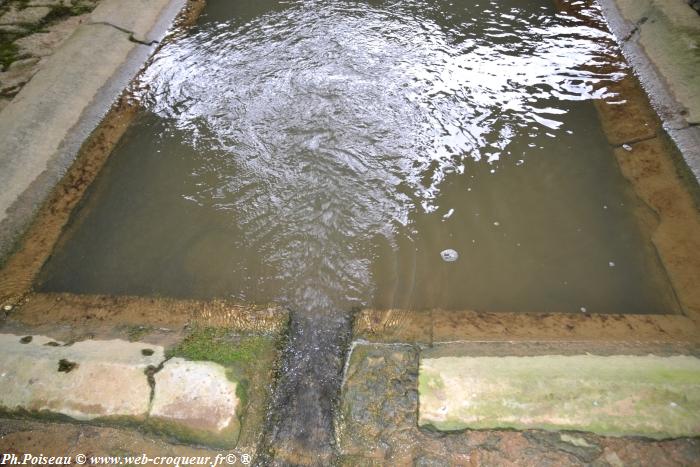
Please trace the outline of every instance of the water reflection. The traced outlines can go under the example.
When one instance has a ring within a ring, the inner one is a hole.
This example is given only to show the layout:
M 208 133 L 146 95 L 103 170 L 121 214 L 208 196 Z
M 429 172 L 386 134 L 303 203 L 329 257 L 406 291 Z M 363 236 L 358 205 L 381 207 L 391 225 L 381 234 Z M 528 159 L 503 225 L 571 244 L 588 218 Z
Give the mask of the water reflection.
M 275 300 L 315 312 L 364 305 L 558 311 L 658 311 L 668 305 L 653 283 L 663 274 L 630 213 L 635 201 L 626 191 L 589 101 L 616 98 L 605 86 L 627 73 L 609 33 L 595 25 L 601 22 L 597 6 L 583 6 L 574 14 L 556 13 L 549 1 L 346 1 L 238 2 L 211 0 L 198 27 L 160 49 L 136 90 L 147 111 L 125 137 L 98 186 L 97 209 L 81 216 L 64 251 L 58 253 L 47 270 L 69 267 L 75 273 L 47 280 L 46 288 L 96 292 L 153 293 L 192 296 L 230 296 L 255 302 Z M 460 258 L 447 266 L 439 252 L 453 248 Z M 125 212 L 115 226 L 115 212 Z

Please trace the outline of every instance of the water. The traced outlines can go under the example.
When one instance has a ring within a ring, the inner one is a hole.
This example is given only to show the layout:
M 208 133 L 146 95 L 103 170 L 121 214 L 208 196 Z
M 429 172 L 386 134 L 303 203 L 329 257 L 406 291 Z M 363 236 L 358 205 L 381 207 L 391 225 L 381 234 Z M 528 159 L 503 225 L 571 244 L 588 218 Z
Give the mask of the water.
M 604 86 L 628 73 L 609 34 L 580 19 L 597 15 L 595 8 L 583 8 L 581 18 L 556 13 L 549 1 L 451 2 L 235 2 L 211 0 L 197 29 L 161 50 L 145 76 L 139 94 L 145 110 L 123 140 L 43 275 L 43 289 L 88 293 L 141 294 L 207 298 L 226 296 L 257 302 L 273 300 L 306 307 L 347 309 L 356 306 L 524 311 L 661 313 L 677 309 L 664 274 L 632 213 L 638 202 L 629 192 L 600 129 L 591 100 L 616 98 Z M 455 249 L 460 259 L 446 264 L 440 252 Z
M 609 33 L 594 26 L 601 23 L 597 7 L 581 5 L 578 15 L 557 13 L 550 1 L 334 1 L 244 2 L 210 0 L 197 27 L 160 50 L 135 91 L 144 109 L 117 147 L 42 273 L 41 290 L 205 298 L 228 297 L 251 302 L 278 301 L 294 310 L 291 344 L 285 356 L 284 372 L 273 405 L 268 441 L 271 446 L 298 446 L 328 459 L 332 442 L 331 412 L 349 327 L 348 311 L 358 307 L 432 308 L 527 312 L 667 313 L 679 309 L 666 275 L 634 213 L 642 207 L 619 172 L 592 105 L 595 99 L 617 100 L 605 87 L 629 73 Z

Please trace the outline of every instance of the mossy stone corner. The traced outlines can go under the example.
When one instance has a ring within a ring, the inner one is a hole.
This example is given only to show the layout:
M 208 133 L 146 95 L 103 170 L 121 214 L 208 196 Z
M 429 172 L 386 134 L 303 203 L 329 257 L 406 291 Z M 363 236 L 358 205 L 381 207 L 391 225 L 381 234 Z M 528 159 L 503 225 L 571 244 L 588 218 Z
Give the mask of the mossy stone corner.
M 553 355 L 521 357 L 456 357 L 422 358 L 419 373 L 419 425 L 441 431 L 453 431 L 467 429 L 530 429 L 586 431 L 608 436 L 641 436 L 660 439 L 700 435 L 700 359 L 689 356 L 660 357 L 656 356 L 599 356 L 587 355 L 559 356 Z
M 277 346 L 279 335 L 255 334 L 242 335 L 233 329 L 196 326 L 183 341 L 166 353 L 171 358 L 155 376 L 156 395 L 154 399 L 154 408 L 158 401 L 159 378 L 164 377 L 172 361 L 180 365 L 206 365 L 210 371 L 216 366 L 217 387 L 201 388 L 202 391 L 223 391 L 216 397 L 223 398 L 219 405 L 227 409 L 211 408 L 213 417 L 219 421 L 216 427 L 201 425 L 199 421 L 172 423 L 179 417 L 170 417 L 169 421 L 153 412 L 150 422 L 153 428 L 186 442 L 194 442 L 222 448 L 254 448 L 260 435 L 270 394 L 274 369 L 278 356 Z M 203 414 L 211 409 L 202 407 Z
M 155 388 L 150 413 L 149 423 L 152 427 L 181 439 L 214 446 L 234 447 L 241 429 L 237 412 L 240 406 L 240 401 L 236 394 L 238 383 L 228 377 L 226 369 L 222 366 L 212 362 L 193 362 L 178 358 L 172 358 L 165 363 L 162 369 L 154 374 Z

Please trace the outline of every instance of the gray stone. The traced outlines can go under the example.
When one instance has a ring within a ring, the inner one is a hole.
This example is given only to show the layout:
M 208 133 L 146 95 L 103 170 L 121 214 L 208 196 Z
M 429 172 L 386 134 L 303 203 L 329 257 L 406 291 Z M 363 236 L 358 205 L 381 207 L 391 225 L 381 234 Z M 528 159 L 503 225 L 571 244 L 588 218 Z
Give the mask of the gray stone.
M 170 16 L 164 12 L 173 6 L 171 0 L 122 0 L 118 2 L 112 1 L 101 2 L 91 14 L 90 22 L 109 24 L 132 33 L 135 40 L 148 43 L 158 39 L 159 34 L 154 34 L 160 16 Z
M 72 0 L 30 0 L 27 2 L 27 6 L 34 7 L 44 6 L 48 7 L 52 7 L 66 5 L 70 5 Z
M 108 25 L 82 24 L 47 60 L 32 79 L 0 114 L 0 187 L 0 261 L 6 258 L 40 206 L 76 156 L 81 145 L 99 123 L 116 98 L 147 59 L 153 49 L 130 41 L 129 34 Z M 112 3 L 112 10 L 121 10 L 121 16 L 148 18 L 152 23 L 150 30 L 154 38 L 161 39 L 186 0 L 170 0 L 167 7 L 160 8 L 157 15 L 145 15 L 143 11 L 127 8 L 122 0 L 103 0 L 101 4 Z M 162 4 L 160 0 L 151 3 Z
M 16 25 L 12 24 L 10 25 L 0 25 L 0 33 L 11 34 L 24 34 L 27 32 L 28 28 L 22 25 Z
M 612 0 L 623 21 L 616 21 L 618 25 L 617 30 L 622 32 L 629 42 L 638 44 L 648 60 L 661 75 L 665 84 L 677 102 L 679 111 L 683 110 L 688 123 L 700 123 L 700 80 L 697 72 L 699 64 L 697 50 L 700 45 L 700 22 L 696 13 L 681 0 Z M 634 57 L 632 57 L 633 64 L 637 65 Z
M 688 356 L 659 357 L 653 356 L 552 356 L 524 357 L 456 357 L 422 358 L 419 373 L 419 425 L 446 431 L 465 429 L 507 428 L 587 431 L 612 436 L 641 436 L 663 438 L 700 435 L 700 359 Z
M 19 54 L 39 57 L 43 57 L 51 55 L 73 32 L 77 27 L 87 19 L 89 15 L 88 14 L 77 16 L 71 16 L 62 21 L 48 27 L 44 31 L 38 32 L 18 39 L 14 42 L 19 48 Z
M 0 17 L 0 25 L 29 24 L 37 24 L 44 20 L 51 10 L 49 7 L 29 7 L 21 9 L 17 8 L 12 8 Z
M 144 419 L 148 413 L 151 391 L 145 371 L 150 367 L 157 367 L 164 359 L 163 347 L 117 340 L 78 342 L 68 346 L 44 336 L 19 336 L 0 333 L 0 407 L 10 412 L 24 410 L 36 413 L 44 412 L 63 415 L 79 420 L 122 417 Z M 150 350 L 150 355 L 143 355 L 142 349 Z
M 150 415 L 152 420 L 167 424 L 173 423 L 178 425 L 177 430 L 181 433 L 186 430 L 188 436 L 198 441 L 218 441 L 233 445 L 237 437 L 240 427 L 236 411 L 240 402 L 236 394 L 237 383 L 228 379 L 225 368 L 215 363 L 187 361 L 181 358 L 174 358 L 166 362 L 162 369 L 155 374 L 155 390 Z
M 0 95 L 11 96 L 17 93 L 21 88 L 25 84 L 30 80 L 37 70 L 36 66 L 39 62 L 39 58 L 27 58 L 29 59 L 17 60 L 11 64 L 7 71 L 3 72 L 0 72 Z

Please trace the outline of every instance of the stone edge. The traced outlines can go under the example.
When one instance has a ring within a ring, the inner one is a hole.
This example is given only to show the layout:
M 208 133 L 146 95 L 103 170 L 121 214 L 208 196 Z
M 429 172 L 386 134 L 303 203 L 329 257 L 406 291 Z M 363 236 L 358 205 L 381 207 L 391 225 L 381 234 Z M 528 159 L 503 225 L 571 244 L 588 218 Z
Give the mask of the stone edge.
M 632 68 L 649 98 L 654 109 L 661 120 L 665 130 L 682 155 L 685 163 L 695 177 L 695 182 L 700 183 L 700 127 L 689 124 L 684 115 L 684 106 L 674 96 L 663 74 L 655 65 L 644 49 L 633 37 L 639 26 L 625 18 L 618 4 L 618 0 L 598 0 L 610 30 L 616 38 L 623 54 Z
M 18 242 L 31 224 L 40 207 L 76 158 L 81 147 L 128 84 L 148 60 L 154 50 L 153 46 L 135 41 L 134 48 L 123 63 L 115 65 L 115 72 L 103 84 L 91 100 L 80 103 L 82 111 L 78 122 L 66 132 L 61 143 L 54 153 L 48 156 L 46 169 L 14 200 L 7 213 L 0 221 L 0 265 L 4 264 L 17 246 Z M 187 0 L 169 0 L 152 23 L 148 36 L 153 42 L 161 41 L 178 14 L 187 4 Z M 28 97 L 35 100 L 39 106 L 40 94 Z M 12 111 L 11 105 L 4 108 L 0 113 Z M 104 0 L 104 2 L 121 3 L 121 0 Z M 132 14 L 128 10 L 124 10 L 124 14 Z M 88 22 L 87 27 L 93 24 L 102 24 Z

